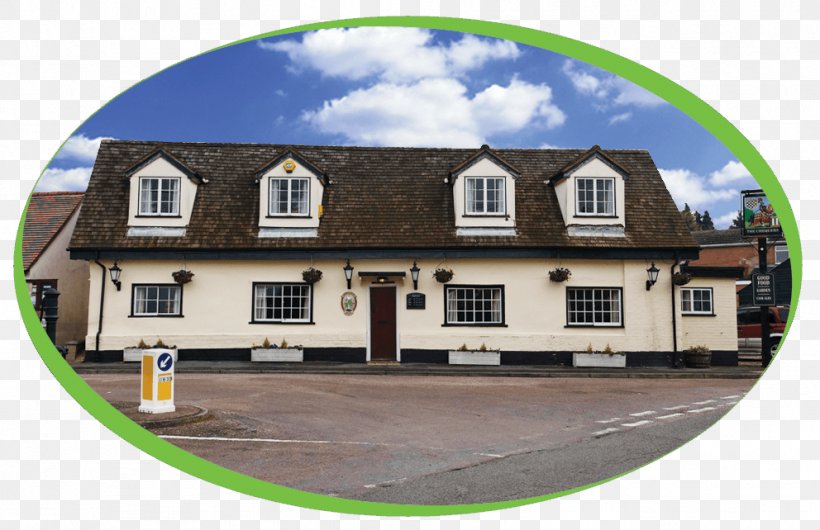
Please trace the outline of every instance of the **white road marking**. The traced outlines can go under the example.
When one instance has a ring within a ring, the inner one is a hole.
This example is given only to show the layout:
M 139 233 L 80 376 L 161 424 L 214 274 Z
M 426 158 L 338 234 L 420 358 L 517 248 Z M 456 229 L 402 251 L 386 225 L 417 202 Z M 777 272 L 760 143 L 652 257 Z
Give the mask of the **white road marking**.
M 649 415 L 656 414 L 656 411 L 652 410 L 648 410 L 650 411 L 645 411 L 637 413 L 633 413 L 629 416 L 638 417 L 645 416 Z
M 694 405 L 704 405 L 708 404 L 713 403 L 716 401 L 712 399 L 708 399 L 710 400 L 706 400 L 692 403 Z
M 680 406 L 664 407 L 664 411 L 665 410 L 671 411 L 684 409 L 688 407 L 687 405 L 678 405 Z
M 621 429 L 615 428 L 608 428 L 603 430 L 592 433 L 593 435 L 597 437 L 616 432 L 617 432 Z
M 698 413 L 707 411 L 714 410 L 717 408 L 715 407 L 706 407 L 698 409 L 693 409 L 686 411 L 689 413 Z
M 667 419 L 675 417 L 683 416 L 683 413 L 671 413 L 673 414 L 669 414 L 662 416 L 658 416 L 657 419 Z
M 651 420 L 643 420 L 636 422 L 632 423 L 628 423 L 622 424 L 622 426 L 627 427 L 636 427 L 653 423 Z
M 488 453 L 472 453 L 479 456 L 482 456 L 496 458 L 503 458 L 503 455 Z
M 160 438 L 170 440 L 190 440 L 213 441 L 236 442 L 253 442 L 270 443 L 293 444 L 327 444 L 373 446 L 400 447 L 400 444 L 381 443 L 373 442 L 349 441 L 315 440 L 276 439 L 264 438 L 241 438 L 219 437 L 197 436 L 173 435 L 159 435 Z
M 407 480 L 407 477 L 403 477 L 398 479 L 390 480 L 378 483 L 365 485 L 362 487 L 370 489 L 382 486 L 386 486 L 403 482 Z
M 738 403 L 738 401 L 730 401 L 732 402 L 727 402 L 722 405 L 724 405 L 729 406 L 734 405 Z
M 621 418 L 611 418 L 607 420 L 599 420 L 595 421 L 598 423 L 605 424 L 616 422 L 621 420 Z
M 739 398 L 741 396 L 739 395 L 732 395 L 728 396 L 722 397 L 720 399 L 728 400 L 731 399 Z

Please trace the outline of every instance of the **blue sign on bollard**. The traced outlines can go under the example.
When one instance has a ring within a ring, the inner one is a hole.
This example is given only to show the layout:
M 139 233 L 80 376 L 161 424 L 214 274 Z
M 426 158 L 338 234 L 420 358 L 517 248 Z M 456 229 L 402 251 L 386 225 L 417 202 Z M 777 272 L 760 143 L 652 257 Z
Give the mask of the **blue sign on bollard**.
M 160 371 L 164 372 L 169 370 L 173 364 L 173 357 L 168 353 L 162 353 L 157 359 L 157 365 Z

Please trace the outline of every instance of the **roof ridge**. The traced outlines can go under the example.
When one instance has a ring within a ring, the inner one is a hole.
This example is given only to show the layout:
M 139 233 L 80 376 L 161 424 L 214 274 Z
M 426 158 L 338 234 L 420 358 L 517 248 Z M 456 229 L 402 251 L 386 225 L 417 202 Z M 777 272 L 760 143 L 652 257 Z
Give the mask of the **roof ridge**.
M 31 196 L 45 196 L 68 195 L 83 195 L 86 193 L 82 191 L 61 191 L 39 192 L 34 191 Z

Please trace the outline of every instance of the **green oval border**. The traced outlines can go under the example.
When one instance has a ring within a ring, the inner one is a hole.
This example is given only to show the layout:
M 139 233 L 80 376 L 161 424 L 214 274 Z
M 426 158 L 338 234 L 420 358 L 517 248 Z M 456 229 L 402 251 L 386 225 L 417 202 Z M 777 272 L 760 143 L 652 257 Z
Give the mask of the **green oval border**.
M 75 400 L 110 430 L 144 452 L 184 472 L 220 486 L 260 498 L 307 508 L 354 514 L 390 516 L 435 516 L 471 513 L 517 507 L 571 494 L 617 479 L 635 469 L 599 482 L 560 492 L 530 498 L 481 504 L 446 505 L 438 506 L 391 504 L 342 499 L 297 490 L 270 483 L 224 468 L 185 451 L 157 437 L 124 416 L 88 386 L 62 358 L 46 335 L 29 300 L 22 264 L 22 232 L 28 206 L 28 201 L 18 227 L 14 253 L 14 275 L 15 291 L 23 321 L 36 348 L 49 370 Z M 204 55 L 228 46 L 267 37 L 327 28 L 373 26 L 400 26 L 457 31 L 504 39 L 566 55 L 593 65 L 625 78 L 660 96 L 695 120 L 726 146 L 746 167 L 765 191 L 776 208 L 788 243 L 794 280 L 787 334 L 791 326 L 799 297 L 802 274 L 802 254 L 797 223 L 784 191 L 770 167 L 751 143 L 728 120 L 702 100 L 678 84 L 643 66 L 609 51 L 559 35 L 495 22 L 439 17 L 372 17 L 315 23 L 269 32 L 221 46 L 198 55 Z

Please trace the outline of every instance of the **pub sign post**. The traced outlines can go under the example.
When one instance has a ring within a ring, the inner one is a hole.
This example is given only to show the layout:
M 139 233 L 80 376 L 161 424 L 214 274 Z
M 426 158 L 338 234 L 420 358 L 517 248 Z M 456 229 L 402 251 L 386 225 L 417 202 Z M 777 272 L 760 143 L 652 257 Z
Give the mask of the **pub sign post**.
M 760 306 L 761 330 L 761 352 L 762 364 L 765 368 L 771 361 L 771 345 L 769 319 L 769 306 L 775 305 L 773 276 L 767 272 L 767 238 L 772 236 L 778 239 L 781 235 L 781 229 L 778 218 L 770 201 L 762 190 L 743 190 L 741 194 L 741 235 L 745 238 L 757 238 L 757 242 L 759 262 L 758 272 L 752 276 L 754 305 Z

